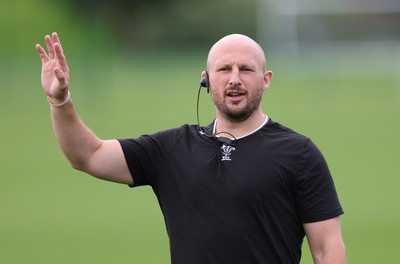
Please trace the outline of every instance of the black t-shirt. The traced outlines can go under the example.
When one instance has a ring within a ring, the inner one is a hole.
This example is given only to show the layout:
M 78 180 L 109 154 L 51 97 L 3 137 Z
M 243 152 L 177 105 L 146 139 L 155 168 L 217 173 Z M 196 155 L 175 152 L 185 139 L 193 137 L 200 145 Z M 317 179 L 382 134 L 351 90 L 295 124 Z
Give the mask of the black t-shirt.
M 137 139 L 125 139 L 120 141 L 129 168 L 134 179 L 134 186 L 150 185 L 157 197 L 164 216 L 170 243 L 172 264 L 243 263 L 299 263 L 301 255 L 301 247 L 305 233 L 302 224 L 330 219 L 343 214 L 329 170 L 323 156 L 311 140 L 269 119 L 267 124 L 252 134 L 237 140 L 234 145 L 224 145 L 216 139 L 201 135 L 198 126 L 185 125 L 179 128 L 142 136 Z M 211 131 L 211 125 L 206 129 Z

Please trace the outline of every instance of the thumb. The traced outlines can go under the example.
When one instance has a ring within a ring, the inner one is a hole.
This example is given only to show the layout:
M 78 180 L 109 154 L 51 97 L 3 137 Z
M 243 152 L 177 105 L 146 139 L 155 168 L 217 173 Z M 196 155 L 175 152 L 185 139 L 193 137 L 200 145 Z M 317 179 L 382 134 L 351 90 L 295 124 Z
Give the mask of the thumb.
M 56 77 L 59 81 L 59 82 L 64 84 L 65 82 L 65 75 L 63 71 L 58 67 L 55 67 L 54 72 L 54 73 Z

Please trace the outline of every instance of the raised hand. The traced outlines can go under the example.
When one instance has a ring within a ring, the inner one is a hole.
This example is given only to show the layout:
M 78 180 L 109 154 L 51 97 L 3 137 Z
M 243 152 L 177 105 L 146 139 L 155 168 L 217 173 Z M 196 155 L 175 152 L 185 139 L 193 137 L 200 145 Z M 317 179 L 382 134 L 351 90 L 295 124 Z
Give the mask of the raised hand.
M 41 80 L 43 88 L 45 92 L 52 102 L 56 103 L 63 102 L 67 96 L 68 91 L 69 75 L 69 71 L 59 38 L 57 33 L 52 33 L 52 36 L 46 35 L 45 40 L 47 46 L 48 54 L 46 52 L 44 48 L 39 44 L 36 45 L 36 49 L 40 56 L 42 61 L 42 65 Z

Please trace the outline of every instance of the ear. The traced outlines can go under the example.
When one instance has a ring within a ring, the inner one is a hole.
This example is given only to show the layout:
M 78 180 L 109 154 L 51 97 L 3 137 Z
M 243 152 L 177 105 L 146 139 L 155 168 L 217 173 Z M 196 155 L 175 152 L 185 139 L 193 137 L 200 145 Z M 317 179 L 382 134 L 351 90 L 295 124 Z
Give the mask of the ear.
M 203 79 L 206 75 L 206 71 L 202 71 L 201 75 L 201 79 Z
M 263 85 L 263 90 L 265 91 L 269 88 L 270 84 L 271 80 L 272 82 L 273 72 L 271 71 L 266 71 L 264 72 Z

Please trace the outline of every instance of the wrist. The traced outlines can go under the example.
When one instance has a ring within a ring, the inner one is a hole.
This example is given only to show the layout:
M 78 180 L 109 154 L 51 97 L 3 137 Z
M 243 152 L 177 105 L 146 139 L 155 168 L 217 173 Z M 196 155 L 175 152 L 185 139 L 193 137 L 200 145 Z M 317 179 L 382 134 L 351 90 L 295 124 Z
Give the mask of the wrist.
M 64 101 L 63 101 L 60 103 L 55 103 L 51 100 L 49 96 L 47 96 L 47 99 L 50 105 L 50 106 L 58 108 L 62 107 L 69 103 L 71 100 L 70 91 L 68 90 L 67 96 Z

